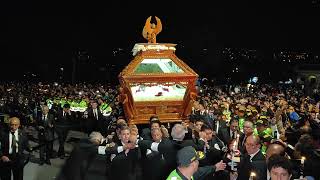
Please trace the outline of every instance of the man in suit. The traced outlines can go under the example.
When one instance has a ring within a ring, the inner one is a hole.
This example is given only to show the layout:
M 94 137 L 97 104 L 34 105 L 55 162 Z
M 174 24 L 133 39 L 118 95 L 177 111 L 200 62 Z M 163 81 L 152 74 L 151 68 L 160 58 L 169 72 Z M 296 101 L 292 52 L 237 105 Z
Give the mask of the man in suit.
M 75 118 L 75 114 L 74 113 L 70 111 L 70 106 L 69 104 L 65 104 L 63 107 L 62 111 L 60 111 L 58 112 L 58 116 L 55 123 L 55 129 L 58 136 L 59 144 L 58 157 L 59 155 L 60 159 L 64 159 L 65 155 L 64 146 L 68 133 L 72 126 Z
M 127 126 L 123 126 L 120 131 L 120 138 L 121 142 L 117 144 L 114 143 L 112 144 L 107 145 L 105 151 L 107 155 L 111 155 L 110 160 L 112 161 L 110 169 L 110 179 L 125 180 L 136 180 L 137 178 L 136 169 L 140 154 L 139 148 L 136 148 L 136 139 L 132 139 L 134 138 L 131 136 L 130 128 Z M 136 134 L 135 137 L 136 138 Z
M 200 138 L 199 142 L 200 141 L 204 141 L 206 143 L 205 144 L 201 150 L 202 151 L 204 152 L 206 157 L 202 160 L 199 161 L 201 167 L 202 166 L 209 166 L 213 164 L 215 164 L 222 160 L 223 154 L 222 148 L 223 149 L 224 149 L 224 145 L 222 141 L 220 140 L 215 136 L 213 136 L 213 132 L 211 128 L 208 125 L 204 124 L 201 128 L 201 130 L 199 134 Z M 220 172 L 214 176 L 220 176 L 221 172 Z
M 159 117 L 151 116 L 150 121 L 150 126 L 151 127 L 142 129 L 141 137 L 144 139 L 148 140 L 152 140 L 151 133 L 152 129 L 156 128 L 160 128 L 161 124 L 160 120 L 157 118 Z
M 237 179 L 239 180 L 243 180 L 248 179 L 252 171 L 256 174 L 256 179 L 262 180 L 266 180 L 267 178 L 267 169 L 266 160 L 260 149 L 261 145 L 260 144 L 260 140 L 259 136 L 251 135 L 247 137 L 245 144 L 246 149 L 247 153 L 242 156 L 239 164 L 237 168 Z
M 227 128 L 226 121 L 226 116 L 221 113 L 222 114 L 219 114 L 218 118 L 214 120 L 214 126 L 212 127 L 216 134 L 219 134 L 219 131 L 222 129 Z
M 89 134 L 94 131 L 98 131 L 104 135 L 106 135 L 107 127 L 107 123 L 106 125 L 105 119 L 103 115 L 98 107 L 98 102 L 94 100 L 94 101 L 91 102 L 91 108 L 90 106 L 87 110 L 88 116 L 86 120 L 86 125 L 87 133 Z
M 239 149 L 242 154 L 244 154 L 246 151 L 245 147 L 246 148 L 245 144 L 247 137 L 251 136 L 253 134 L 254 130 L 254 126 L 253 122 L 249 121 L 245 121 L 243 127 L 243 129 L 244 133 L 240 136 L 239 141 Z
M 220 137 L 223 142 L 227 145 L 229 145 L 232 140 L 237 138 L 237 136 L 242 136 L 242 133 L 237 129 L 239 129 L 239 125 L 237 120 L 236 119 L 232 119 L 230 122 L 230 127 L 224 128 L 219 131 L 218 137 Z
M 4 131 L 0 137 L 1 137 L 1 148 L 0 152 L 1 162 L 1 168 L 0 179 L 3 180 L 11 180 L 11 172 L 12 170 L 13 178 L 15 180 L 23 180 L 23 171 L 26 159 L 26 155 L 23 154 L 23 151 L 28 150 L 29 152 L 31 148 L 30 148 L 28 139 L 26 134 L 20 129 L 19 130 L 20 125 L 20 121 L 17 117 L 13 117 L 9 119 L 9 124 L 10 128 L 9 131 Z
M 144 178 L 146 180 L 160 180 L 165 179 L 167 175 L 165 171 L 165 160 L 163 154 L 159 153 L 160 152 L 153 151 L 150 149 L 143 149 L 143 147 L 140 147 L 142 155 L 142 167 Z M 163 138 L 163 134 L 160 128 L 154 128 L 151 130 L 151 134 L 153 142 L 161 143 L 159 142 L 161 142 Z
M 53 149 L 54 129 L 53 131 L 54 123 L 54 116 L 51 114 L 49 114 L 49 110 L 48 106 L 43 106 L 42 109 L 42 113 L 37 119 L 37 124 L 39 143 L 41 145 L 45 145 L 40 148 L 40 165 L 42 165 L 45 163 L 49 165 L 51 165 L 50 158 L 52 154 Z M 44 154 L 46 154 L 45 158 L 44 155 Z

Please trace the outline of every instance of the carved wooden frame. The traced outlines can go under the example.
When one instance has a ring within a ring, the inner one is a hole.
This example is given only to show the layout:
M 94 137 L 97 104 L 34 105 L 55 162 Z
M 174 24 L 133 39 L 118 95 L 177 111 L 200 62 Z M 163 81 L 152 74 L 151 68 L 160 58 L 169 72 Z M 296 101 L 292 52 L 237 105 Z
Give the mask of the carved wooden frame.
M 195 100 L 196 95 L 196 91 L 195 86 L 198 75 L 185 63 L 181 60 L 175 55 L 175 51 L 171 49 L 165 50 L 149 50 L 143 51 L 139 51 L 134 58 L 123 70 L 118 76 L 122 90 L 120 92 L 121 96 L 127 100 L 123 103 L 126 117 L 127 117 L 129 124 L 138 124 L 149 123 L 150 116 L 155 115 L 159 116 L 160 122 L 176 122 L 185 120 L 190 115 L 193 101 Z M 132 83 L 149 83 L 147 82 L 163 84 L 162 83 L 171 82 L 175 83 L 186 82 L 187 84 L 186 91 L 184 96 L 183 101 L 158 101 L 138 102 L 134 102 L 130 88 L 129 84 Z M 170 59 L 178 66 L 182 69 L 184 73 L 166 73 L 148 74 L 144 73 L 134 74 L 135 69 L 136 69 L 143 59 L 148 59 L 150 58 L 158 58 L 156 59 L 166 58 Z M 160 44 L 165 46 L 170 47 L 176 46 L 173 44 Z

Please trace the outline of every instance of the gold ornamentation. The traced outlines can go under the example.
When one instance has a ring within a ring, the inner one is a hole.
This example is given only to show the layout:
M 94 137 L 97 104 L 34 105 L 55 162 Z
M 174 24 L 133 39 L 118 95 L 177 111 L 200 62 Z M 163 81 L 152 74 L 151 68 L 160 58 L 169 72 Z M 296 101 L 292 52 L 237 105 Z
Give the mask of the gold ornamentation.
M 148 43 L 156 43 L 156 38 L 157 34 L 159 34 L 162 30 L 162 25 L 160 19 L 156 16 L 155 16 L 157 24 L 151 23 L 151 20 L 152 16 L 150 16 L 146 21 L 145 26 L 144 26 L 142 34 L 144 38 L 148 40 Z

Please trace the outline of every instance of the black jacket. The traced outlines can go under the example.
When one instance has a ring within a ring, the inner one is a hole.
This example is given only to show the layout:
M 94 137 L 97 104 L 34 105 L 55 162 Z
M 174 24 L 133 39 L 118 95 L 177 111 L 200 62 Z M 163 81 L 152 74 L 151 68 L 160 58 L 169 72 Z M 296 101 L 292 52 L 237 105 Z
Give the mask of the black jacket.
M 137 175 L 136 170 L 138 166 L 138 160 L 140 159 L 141 153 L 140 155 L 140 150 L 138 147 L 134 149 L 131 149 L 126 155 L 125 151 L 119 152 L 117 150 L 118 147 L 122 146 L 121 142 L 112 147 L 107 147 L 106 150 L 106 154 L 109 155 L 113 154 L 116 155 L 113 159 L 111 163 L 110 171 L 109 176 L 110 179 L 125 180 L 137 180 Z
M 43 120 L 43 115 L 41 114 L 37 119 L 36 121 L 38 133 L 39 133 L 39 139 L 44 140 L 45 140 L 49 141 L 54 139 L 54 133 L 53 129 L 54 123 L 54 116 L 51 114 L 47 114 L 47 116 L 46 120 Z
M 18 158 L 17 160 L 21 163 L 25 163 L 25 161 L 27 157 L 27 155 L 23 153 L 26 149 L 26 151 L 31 151 L 31 147 L 30 147 L 28 138 L 26 134 L 23 130 L 19 129 L 18 130 Z M 9 135 L 10 131 L 6 130 L 7 131 L 2 132 L 0 136 L 1 145 L 0 152 L 0 157 L 5 156 L 9 156 L 9 148 L 10 150 L 9 143 Z
M 238 174 L 238 180 L 244 180 L 249 179 L 251 171 L 256 173 L 256 179 L 262 180 L 266 180 L 267 178 L 267 166 L 265 157 L 260 150 L 252 159 L 252 162 L 250 162 L 250 157 L 248 154 L 244 154 L 241 158 L 240 162 L 237 168 Z

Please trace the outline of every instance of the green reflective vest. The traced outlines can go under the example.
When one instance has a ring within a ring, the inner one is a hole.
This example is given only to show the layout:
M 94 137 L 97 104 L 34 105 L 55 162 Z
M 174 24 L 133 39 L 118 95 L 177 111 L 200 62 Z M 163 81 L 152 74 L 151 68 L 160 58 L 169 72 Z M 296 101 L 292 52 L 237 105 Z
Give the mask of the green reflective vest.
M 272 139 L 272 132 L 271 128 L 266 128 L 264 131 L 260 132 L 258 132 L 258 134 L 262 142 L 262 145 L 261 150 L 263 154 L 266 154 L 267 147 Z
M 181 178 L 179 174 L 178 174 L 176 170 L 172 171 L 169 175 L 166 180 L 182 180 L 182 176 Z M 191 178 L 193 180 L 194 180 L 192 176 Z
M 243 132 L 244 122 L 245 122 L 245 118 L 241 117 L 243 118 L 239 118 L 239 127 L 241 132 Z

